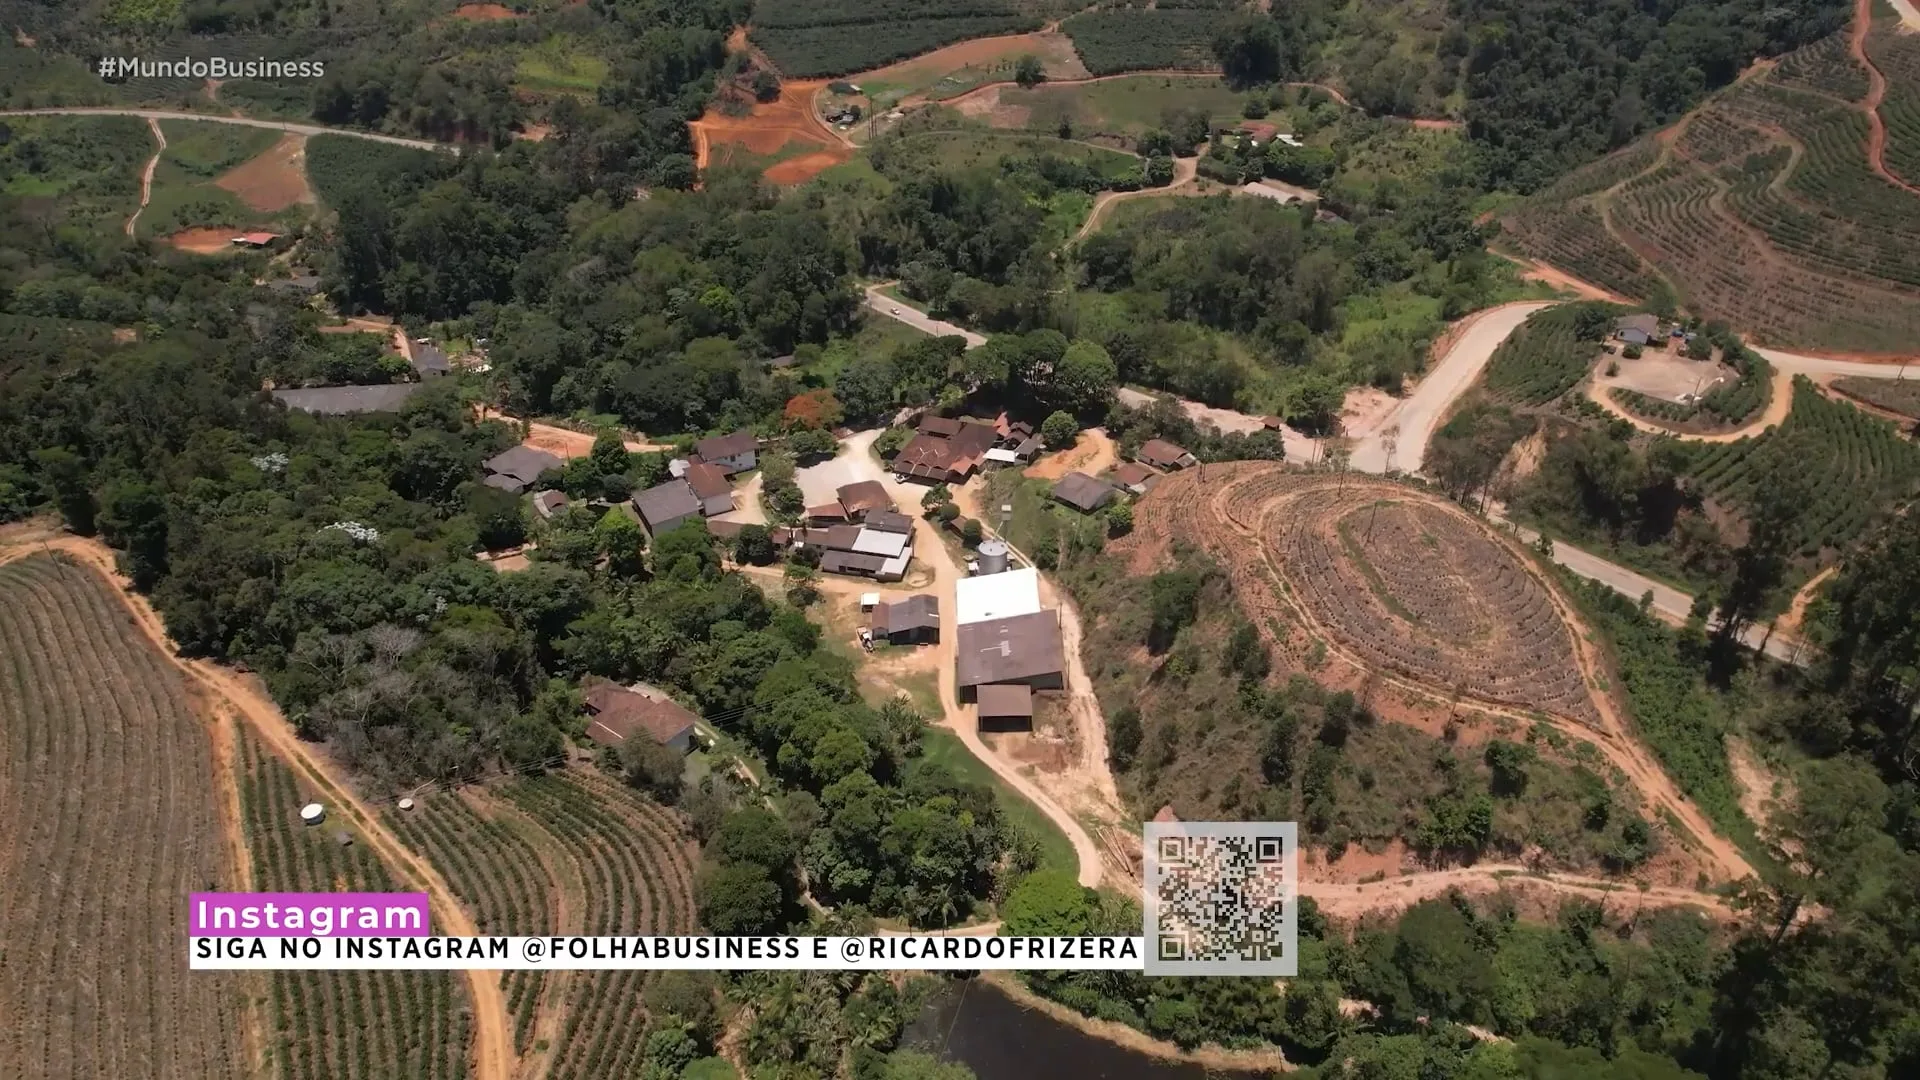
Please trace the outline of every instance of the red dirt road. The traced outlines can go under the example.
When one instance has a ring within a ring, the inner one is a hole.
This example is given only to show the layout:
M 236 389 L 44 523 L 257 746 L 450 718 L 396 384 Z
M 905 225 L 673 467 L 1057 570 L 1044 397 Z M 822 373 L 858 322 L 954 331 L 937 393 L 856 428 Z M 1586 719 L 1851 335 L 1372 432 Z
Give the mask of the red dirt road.
M 1893 174 L 1885 165 L 1884 154 L 1887 136 L 1884 123 L 1877 110 L 1885 96 L 1887 85 L 1885 77 L 1874 64 L 1865 47 L 1866 40 L 1872 27 L 1873 0 L 1856 0 L 1854 22 L 1849 41 L 1850 50 L 1855 60 L 1864 67 L 1869 77 L 1869 91 L 1861 106 L 1869 122 L 1869 131 L 1866 149 L 1869 164 L 1874 173 L 1888 182 L 1919 197 L 1920 189 Z

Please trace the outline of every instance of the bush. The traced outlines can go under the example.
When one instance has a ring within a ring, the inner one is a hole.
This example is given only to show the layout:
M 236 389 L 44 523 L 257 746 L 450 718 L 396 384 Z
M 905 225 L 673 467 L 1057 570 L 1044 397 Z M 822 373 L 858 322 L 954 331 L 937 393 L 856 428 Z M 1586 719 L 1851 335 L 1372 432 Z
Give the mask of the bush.
M 1076 440 L 1080 427 L 1074 416 L 1065 410 L 1052 412 L 1041 425 L 1041 435 L 1048 448 L 1057 450 L 1072 446 Z
M 1115 537 L 1124 536 L 1132 530 L 1134 523 L 1134 515 L 1130 503 L 1122 501 L 1113 505 L 1107 512 L 1107 526 L 1109 535 Z
M 1636 344 L 1629 344 L 1624 347 L 1622 355 L 1628 359 L 1637 359 L 1643 357 L 1643 351 L 1642 347 Z M 1617 371 L 1617 364 L 1614 366 Z

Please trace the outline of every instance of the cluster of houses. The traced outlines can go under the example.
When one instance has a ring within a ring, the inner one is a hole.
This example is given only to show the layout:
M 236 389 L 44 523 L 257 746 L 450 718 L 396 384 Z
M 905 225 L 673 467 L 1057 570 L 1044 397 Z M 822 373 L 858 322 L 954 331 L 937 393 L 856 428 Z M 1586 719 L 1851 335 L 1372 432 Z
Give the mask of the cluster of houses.
M 1097 477 L 1076 471 L 1065 474 L 1051 489 L 1051 498 L 1084 513 L 1093 513 L 1105 507 L 1124 492 L 1135 496 L 1144 495 L 1166 473 L 1188 468 L 1198 464 L 1194 455 L 1177 445 L 1158 438 L 1142 444 L 1133 461 L 1116 466 L 1103 476 Z
M 1033 460 L 1045 446 L 1029 423 L 1009 421 L 1004 412 L 991 421 L 923 415 L 917 423 L 915 436 L 894 456 L 890 467 L 901 480 L 915 479 L 938 483 L 962 484 L 988 464 L 1024 464 Z

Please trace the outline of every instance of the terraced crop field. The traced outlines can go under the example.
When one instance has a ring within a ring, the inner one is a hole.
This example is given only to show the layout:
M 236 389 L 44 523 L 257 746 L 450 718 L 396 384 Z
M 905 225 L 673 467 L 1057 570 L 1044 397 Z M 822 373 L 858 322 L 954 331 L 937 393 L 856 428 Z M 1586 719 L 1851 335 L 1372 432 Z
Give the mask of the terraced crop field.
M 505 800 L 547 835 L 538 848 L 556 860 L 560 875 L 578 883 L 579 893 L 568 897 L 568 921 L 579 919 L 577 933 L 600 936 L 634 934 L 686 934 L 694 929 L 695 911 L 692 884 L 694 847 L 679 817 L 610 778 L 582 770 L 561 774 L 517 781 L 498 790 Z M 556 1080 L 639 1075 L 646 1031 L 645 1014 L 637 1005 L 647 972 L 609 971 L 556 976 L 549 994 L 561 994 L 562 1019 L 551 1039 L 552 1057 L 545 1075 Z
M 186 895 L 194 890 L 242 888 L 225 847 L 208 725 L 197 717 L 179 672 L 138 632 L 105 579 L 61 557 L 37 554 L 0 567 L 0 941 L 0 1075 L 14 1080 L 108 1077 L 238 1078 L 248 1076 L 245 1034 L 252 1025 L 245 998 L 245 975 L 192 973 L 186 967 Z
M 1536 710 L 1592 725 L 1598 717 L 1575 660 L 1573 637 L 1547 590 L 1523 560 L 1452 503 L 1402 486 L 1348 476 L 1289 472 L 1280 466 L 1208 466 L 1207 506 L 1216 516 L 1211 528 L 1202 514 L 1186 532 L 1198 533 L 1237 569 L 1273 574 L 1304 621 L 1324 632 L 1368 668 L 1451 694 L 1523 710 Z M 1187 487 L 1186 473 L 1162 482 Z
M 1920 196 L 1874 173 L 1867 154 L 1869 121 L 1859 102 L 1867 93 L 1867 72 L 1852 59 L 1844 37 L 1834 37 L 1790 54 L 1769 71 L 1725 90 L 1673 128 L 1577 171 L 1508 214 L 1506 232 L 1522 252 L 1628 296 L 1647 298 L 1664 284 L 1681 304 L 1703 316 L 1725 320 L 1761 343 L 1867 352 L 1906 352 L 1920 333 Z M 1879 111 L 1888 125 L 1887 166 L 1897 177 L 1904 166 L 1920 174 L 1920 39 L 1876 26 L 1868 45 L 1888 77 L 1888 94 Z
M 451 1080 L 467 1075 L 471 1027 L 471 1008 L 464 981 L 454 972 L 316 971 L 271 973 L 271 1025 L 268 1049 L 275 1075 L 285 1080 L 358 1080 L 364 1078 Z M 249 736 L 244 738 L 241 796 L 248 845 L 253 864 L 256 891 L 390 891 L 399 887 L 366 843 L 340 844 L 338 837 L 345 825 L 304 826 L 299 816 L 299 807 L 315 798 L 313 790 Z
M 1799 517 L 1795 543 L 1801 558 L 1825 558 L 1864 535 L 1873 518 L 1920 487 L 1920 446 L 1901 438 L 1892 423 L 1872 416 L 1851 405 L 1826 398 L 1805 378 L 1795 378 L 1792 412 L 1782 426 L 1758 437 L 1702 448 L 1688 472 L 1710 497 L 1742 508 L 1751 503 L 1758 485 L 1783 466 L 1804 477 L 1811 504 Z
M 1488 392 L 1500 401 L 1524 405 L 1538 405 L 1550 402 L 1573 389 L 1592 367 L 1602 348 L 1597 335 L 1580 336 L 1580 325 L 1586 320 L 1607 328 L 1615 313 L 1625 310 L 1612 305 L 1583 303 L 1548 308 L 1532 315 L 1496 349 L 1485 370 L 1484 381 Z

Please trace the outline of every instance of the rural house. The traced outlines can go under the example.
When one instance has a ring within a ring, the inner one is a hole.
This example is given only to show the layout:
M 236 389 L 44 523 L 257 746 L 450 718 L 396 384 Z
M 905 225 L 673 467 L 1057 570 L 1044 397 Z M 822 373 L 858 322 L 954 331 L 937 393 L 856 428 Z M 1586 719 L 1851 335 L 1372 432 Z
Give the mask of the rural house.
M 1144 443 L 1134 455 L 1136 460 L 1164 471 L 1173 471 L 1198 465 L 1197 459 L 1184 448 L 1161 439 L 1152 439 Z
M 534 494 L 529 498 L 535 513 L 541 520 L 549 520 L 563 512 L 569 504 L 568 498 L 563 492 L 556 490 L 545 490 Z
M 696 463 L 704 463 L 721 467 L 729 475 L 754 468 L 757 463 L 758 440 L 750 430 L 743 429 L 728 435 L 703 439 L 695 445 Z
M 447 374 L 451 369 L 450 362 L 444 352 L 432 344 L 415 342 L 409 346 L 409 362 L 416 374 L 423 379 Z
M 1116 467 L 1111 472 L 1111 482 L 1120 487 L 1136 495 L 1143 495 L 1158 481 L 1160 474 L 1145 465 L 1129 461 Z
M 733 492 L 727 473 L 722 467 L 711 464 L 703 463 L 689 466 L 681 481 L 689 486 L 700 503 L 702 515 L 710 517 L 730 512 L 734 509 Z
M 1057 611 L 1048 609 L 1026 614 L 959 625 L 956 630 L 956 674 L 963 695 L 977 699 L 978 688 L 994 684 L 1017 684 L 1036 689 L 1060 689 L 1064 684 L 1064 651 Z
M 837 488 L 836 495 L 848 521 L 862 521 L 873 511 L 890 511 L 894 509 L 894 501 L 880 482 L 867 479 Z
M 900 477 L 924 480 L 934 483 L 964 483 L 984 462 L 988 452 L 998 446 L 1003 437 L 993 425 L 975 421 L 923 415 L 918 426 L 918 433 L 893 459 L 891 467 Z
M 688 521 L 704 517 L 704 504 L 687 481 L 683 479 L 668 481 L 633 495 L 630 501 L 640 518 L 641 524 L 650 537 L 656 537 Z
M 870 620 L 870 630 L 875 640 L 885 640 L 894 644 L 929 644 L 939 641 L 939 614 L 937 597 L 930 594 L 916 594 L 898 601 L 874 605 Z
M 543 472 L 562 467 L 563 461 L 558 456 L 523 445 L 513 447 L 485 461 L 482 466 L 486 474 L 483 481 L 487 485 L 515 494 L 521 494 L 530 488 Z
M 867 525 L 839 524 L 825 529 L 815 528 L 791 530 L 788 535 L 795 546 L 822 551 L 820 567 L 823 571 L 893 581 L 904 577 L 913 553 L 911 532 L 896 532 Z
M 697 717 L 657 688 L 641 683 L 624 688 L 608 680 L 594 677 L 582 684 L 589 721 L 587 731 L 588 737 L 600 745 L 617 748 L 630 738 L 644 736 L 684 754 L 693 749 Z
M 1616 335 L 1625 343 L 1631 345 L 1646 345 L 1659 334 L 1659 321 L 1657 316 L 1647 313 L 1642 313 L 1622 317 L 1616 321 Z
M 1115 488 L 1106 482 L 1076 471 L 1067 473 L 1054 486 L 1051 492 L 1052 498 L 1085 513 L 1091 513 L 1112 501 L 1116 494 Z

